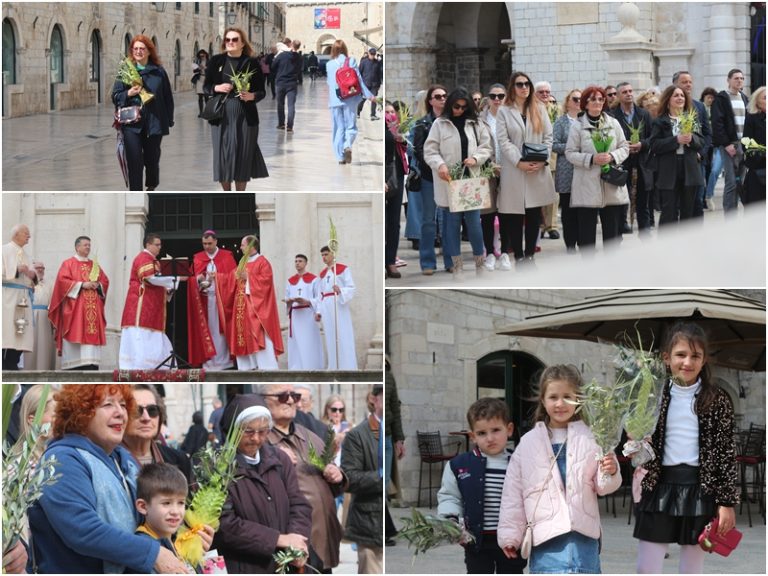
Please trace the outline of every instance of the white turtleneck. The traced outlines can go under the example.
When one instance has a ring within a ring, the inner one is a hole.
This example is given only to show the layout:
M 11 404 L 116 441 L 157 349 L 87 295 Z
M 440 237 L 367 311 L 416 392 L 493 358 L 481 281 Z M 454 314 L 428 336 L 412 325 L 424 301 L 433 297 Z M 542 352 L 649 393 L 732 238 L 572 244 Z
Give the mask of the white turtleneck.
M 672 466 L 680 464 L 699 466 L 699 428 L 698 417 L 694 410 L 697 395 L 701 387 L 700 379 L 695 383 L 689 386 L 683 387 L 673 383 L 671 389 L 671 397 L 667 415 L 662 466 Z

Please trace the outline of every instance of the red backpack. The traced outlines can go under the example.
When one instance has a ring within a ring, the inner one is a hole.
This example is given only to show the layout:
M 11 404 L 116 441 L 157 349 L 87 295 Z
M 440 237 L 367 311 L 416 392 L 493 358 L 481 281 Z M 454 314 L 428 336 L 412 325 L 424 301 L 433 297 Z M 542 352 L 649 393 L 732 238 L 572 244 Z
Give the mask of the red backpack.
M 336 91 L 338 97 L 342 100 L 356 96 L 362 95 L 362 91 L 359 78 L 356 70 L 349 66 L 349 58 L 347 57 L 343 66 L 336 71 L 336 82 L 338 87 Z

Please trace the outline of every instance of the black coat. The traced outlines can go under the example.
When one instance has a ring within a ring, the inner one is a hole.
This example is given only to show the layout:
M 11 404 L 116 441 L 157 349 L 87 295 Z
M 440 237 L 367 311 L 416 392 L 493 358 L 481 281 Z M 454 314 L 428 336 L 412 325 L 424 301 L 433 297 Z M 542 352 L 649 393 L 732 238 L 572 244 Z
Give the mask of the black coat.
M 301 57 L 297 52 L 289 51 L 282 52 L 276 56 L 271 65 L 271 72 L 274 78 L 276 85 L 291 86 L 296 86 L 298 83 L 298 79 L 301 72 Z
M 364 57 L 359 63 L 358 68 L 365 84 L 371 91 L 376 91 L 381 86 L 383 78 L 383 63 L 377 59 L 372 60 L 368 57 Z
M 736 143 L 738 139 L 733 110 L 729 93 L 724 90 L 717 94 L 711 106 L 712 124 L 712 142 L 714 146 L 719 146 L 723 147 Z M 746 108 L 748 101 L 745 95 L 742 93 L 740 94 Z
M 255 72 L 251 78 L 249 92 L 255 93 L 255 100 L 241 103 L 245 110 L 247 125 L 252 126 L 259 124 L 259 117 L 256 103 L 262 100 L 266 95 L 264 79 L 259 62 L 254 58 L 245 58 L 236 72 L 244 71 L 249 69 Z M 230 71 L 225 69 L 227 53 L 221 53 L 212 57 L 207 67 L 205 77 L 204 92 L 209 95 L 218 96 L 214 89 L 216 85 L 228 82 L 228 78 L 224 75 Z M 233 89 L 230 97 L 235 97 Z
M 630 154 L 622 164 L 624 168 L 630 170 L 636 167 L 638 168 L 642 179 L 642 185 L 648 190 L 652 188 L 654 179 L 652 171 L 647 168 L 646 163 L 648 157 L 650 146 L 650 139 L 652 128 L 653 120 L 649 112 L 645 109 L 634 105 L 634 113 L 631 126 L 636 129 L 642 122 L 643 126 L 640 135 L 641 150 L 636 154 Z M 620 105 L 609 112 L 613 117 L 617 119 L 624 133 L 628 142 L 630 138 L 630 126 L 626 123 L 626 118 L 622 111 Z M 639 187 L 641 183 L 637 183 Z
M 122 129 L 134 132 L 141 132 L 146 127 L 148 136 L 169 135 L 169 127 L 174 127 L 174 102 L 170 82 L 166 72 L 162 67 L 149 62 L 144 69 L 139 71 L 145 89 L 154 95 L 153 99 L 144 105 L 141 111 L 141 119 L 137 124 L 123 125 Z M 112 93 L 112 100 L 117 108 L 142 104 L 139 95 L 128 97 L 128 90 L 132 87 L 116 79 Z
M 657 176 L 656 186 L 660 189 L 670 190 L 675 188 L 677 173 L 677 152 L 678 146 L 677 137 L 673 135 L 671 118 L 665 114 L 654 119 L 650 141 L 650 153 L 654 157 Z M 704 180 L 701 171 L 698 153 L 703 147 L 703 137 L 698 133 L 694 133 L 691 144 L 684 146 L 685 186 L 704 186 Z

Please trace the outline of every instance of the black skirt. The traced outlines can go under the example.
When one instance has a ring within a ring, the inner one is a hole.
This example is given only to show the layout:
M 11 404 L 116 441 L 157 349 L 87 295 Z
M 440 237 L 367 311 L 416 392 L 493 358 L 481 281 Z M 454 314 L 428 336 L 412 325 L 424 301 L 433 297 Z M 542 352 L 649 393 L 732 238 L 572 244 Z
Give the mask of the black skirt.
M 681 545 L 696 545 L 700 533 L 715 514 L 716 508 L 714 497 L 702 494 L 699 479 L 699 467 L 686 465 L 662 466 L 660 479 L 653 491 L 649 493 L 643 493 L 641 501 L 637 506 L 636 521 L 633 537 L 646 541 L 660 543 L 677 543 Z
M 253 178 L 267 178 L 269 174 L 258 144 L 259 125 L 248 126 L 244 106 L 238 98 L 226 98 L 223 118 L 219 124 L 211 127 L 213 146 L 213 163 L 214 181 L 221 182 L 246 182 Z

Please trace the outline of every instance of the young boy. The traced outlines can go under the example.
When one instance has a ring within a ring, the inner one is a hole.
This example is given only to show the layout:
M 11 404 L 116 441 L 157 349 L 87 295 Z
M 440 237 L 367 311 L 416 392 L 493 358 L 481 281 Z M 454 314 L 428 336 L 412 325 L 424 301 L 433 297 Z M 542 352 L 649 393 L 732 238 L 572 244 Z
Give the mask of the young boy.
M 144 516 L 145 520 L 136 530 L 137 534 L 146 535 L 159 541 L 162 546 L 172 551 L 178 556 L 171 538 L 176 532 L 183 522 L 188 489 L 187 480 L 181 471 L 172 465 L 163 463 L 146 464 L 141 470 L 137 480 L 137 493 L 136 508 Z
M 503 485 L 510 454 L 506 451 L 507 440 L 514 430 L 506 403 L 500 399 L 482 398 L 471 405 L 467 413 L 471 439 L 475 444 L 475 448 L 452 459 L 445 468 L 438 496 L 438 515 L 458 520 L 463 516 L 466 529 L 474 536 L 476 542 L 465 545 L 465 561 L 468 574 L 522 573 L 528 562 L 521 558 L 507 559 L 497 542 L 496 533 Z

